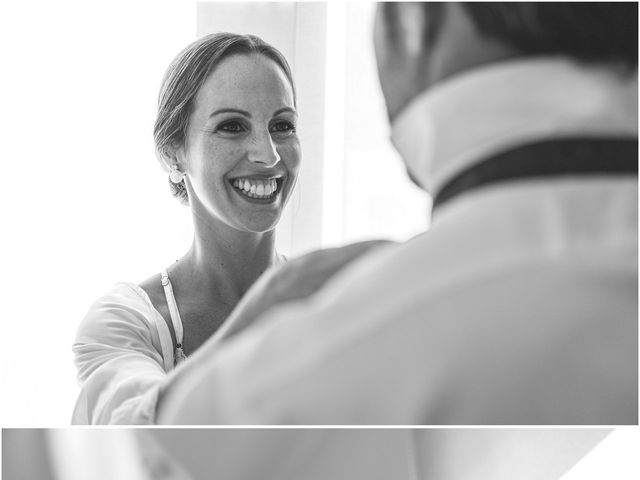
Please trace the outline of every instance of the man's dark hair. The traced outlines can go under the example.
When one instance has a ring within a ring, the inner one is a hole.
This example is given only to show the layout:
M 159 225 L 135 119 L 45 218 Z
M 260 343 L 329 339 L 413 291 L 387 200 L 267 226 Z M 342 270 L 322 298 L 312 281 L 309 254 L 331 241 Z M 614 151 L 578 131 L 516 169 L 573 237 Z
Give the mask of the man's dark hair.
M 471 2 L 464 2 L 463 6 L 480 32 L 488 37 L 498 40 L 515 48 L 524 55 L 565 55 L 587 62 L 619 62 L 631 68 L 637 67 L 638 57 L 638 2 Z M 435 3 L 425 7 L 431 9 Z

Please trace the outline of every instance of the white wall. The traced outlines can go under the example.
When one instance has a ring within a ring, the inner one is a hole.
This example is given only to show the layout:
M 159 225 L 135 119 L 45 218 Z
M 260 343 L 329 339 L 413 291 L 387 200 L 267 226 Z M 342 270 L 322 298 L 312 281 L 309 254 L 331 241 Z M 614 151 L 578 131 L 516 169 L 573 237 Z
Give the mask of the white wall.
M 618 427 L 566 473 L 560 480 L 599 480 L 603 479 L 632 480 L 640 478 L 640 463 L 637 458 L 640 450 L 640 430 L 636 427 Z
M 170 196 L 165 175 L 155 159 L 152 134 L 158 88 L 166 65 L 184 45 L 195 39 L 196 3 L 187 1 L 157 2 L 146 1 L 72 2 L 66 0 L 47 2 L 1 2 L 0 15 L 2 135 L 5 181 L 1 191 L 3 272 L 0 276 L 2 295 L 2 339 L 0 417 L 1 426 L 68 425 L 77 390 L 70 347 L 78 324 L 93 300 L 119 280 L 140 281 L 170 262 L 189 246 L 191 226 L 187 211 Z

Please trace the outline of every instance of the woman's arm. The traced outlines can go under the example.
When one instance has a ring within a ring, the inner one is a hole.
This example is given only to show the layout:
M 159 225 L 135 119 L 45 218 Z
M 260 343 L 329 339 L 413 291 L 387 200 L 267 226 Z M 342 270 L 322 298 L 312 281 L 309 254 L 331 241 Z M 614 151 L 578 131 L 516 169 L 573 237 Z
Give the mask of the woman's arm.
M 166 371 L 171 369 L 171 359 L 165 360 L 157 330 L 153 325 L 157 319 L 149 303 L 128 284 L 120 284 L 93 304 L 78 329 L 73 349 L 81 390 L 73 413 L 72 424 L 149 424 L 155 422 L 155 412 L 158 393 L 167 378 Z

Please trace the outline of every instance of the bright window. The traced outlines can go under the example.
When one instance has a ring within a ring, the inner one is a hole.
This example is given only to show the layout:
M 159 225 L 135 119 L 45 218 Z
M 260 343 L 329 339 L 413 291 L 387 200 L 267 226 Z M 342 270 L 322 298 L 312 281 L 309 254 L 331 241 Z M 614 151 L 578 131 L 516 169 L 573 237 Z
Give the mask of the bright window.
M 324 202 L 325 214 L 323 226 L 325 244 L 338 244 L 376 237 L 404 240 L 425 230 L 429 222 L 428 213 L 431 199 L 408 180 L 403 162 L 388 140 L 390 134 L 384 101 L 378 80 L 373 47 L 373 26 L 375 3 L 363 2 L 336 3 L 329 3 L 328 27 L 327 86 L 326 140 L 328 145 L 328 153 L 325 157 L 327 175 Z

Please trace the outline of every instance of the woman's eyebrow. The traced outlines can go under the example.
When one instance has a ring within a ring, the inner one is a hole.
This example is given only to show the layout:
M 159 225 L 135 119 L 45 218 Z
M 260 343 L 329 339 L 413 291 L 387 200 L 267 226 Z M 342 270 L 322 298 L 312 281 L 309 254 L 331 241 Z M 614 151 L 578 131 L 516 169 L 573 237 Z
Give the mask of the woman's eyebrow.
M 295 115 L 297 115 L 297 111 L 289 107 L 284 107 L 274 112 L 273 116 L 276 116 L 282 113 L 291 113 Z
M 243 115 L 249 118 L 251 118 L 251 114 L 247 111 L 233 108 L 223 108 L 215 111 L 210 114 L 209 118 L 224 113 L 238 113 Z

